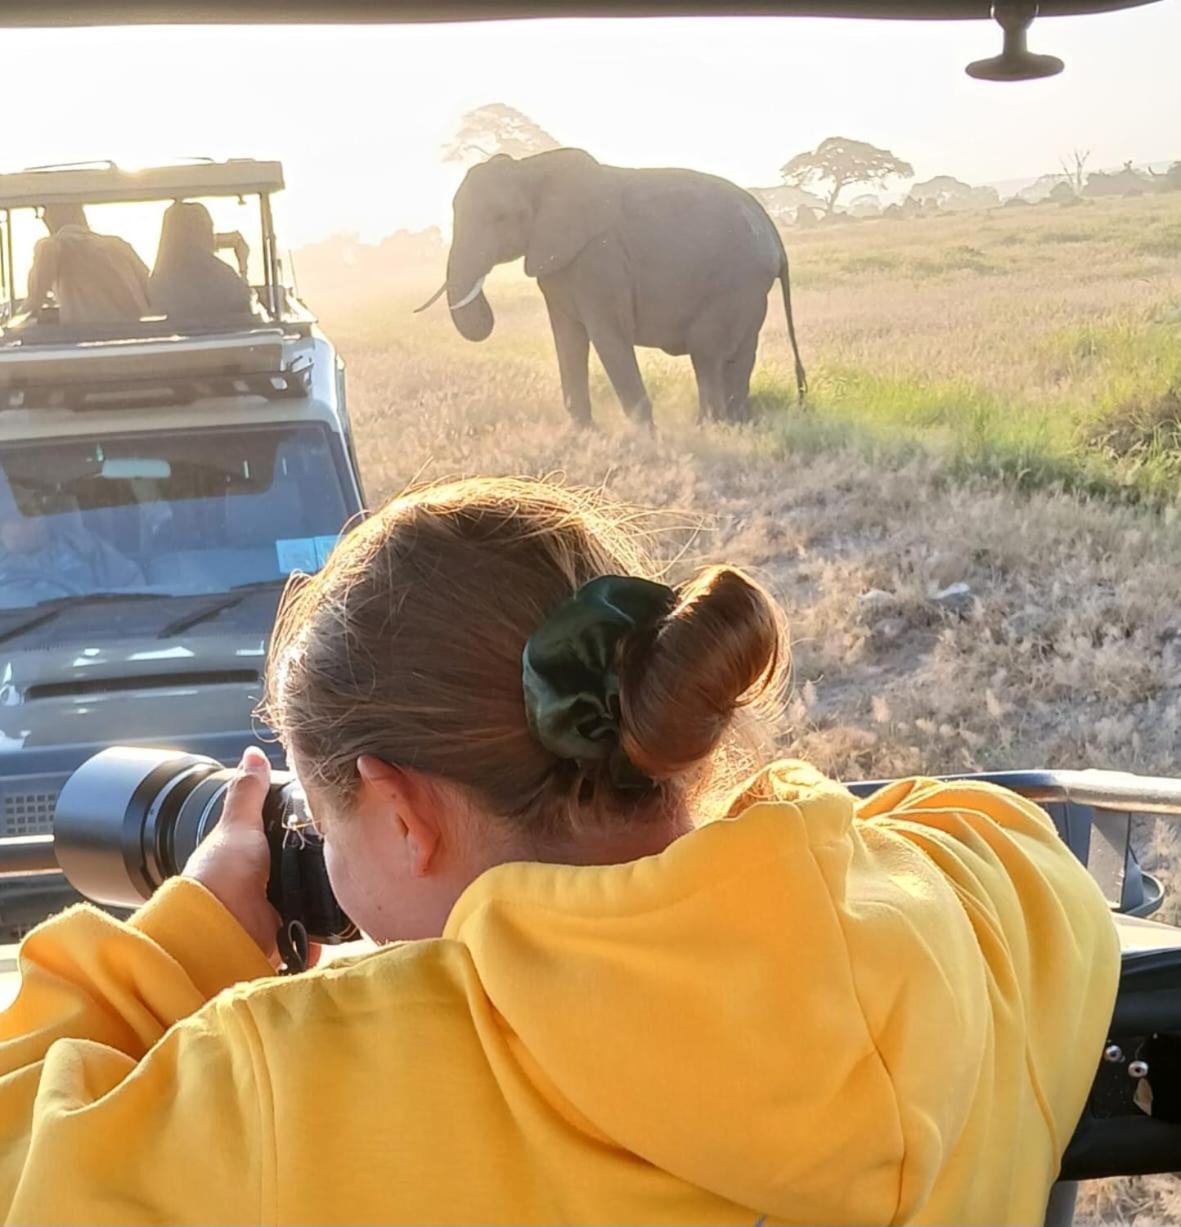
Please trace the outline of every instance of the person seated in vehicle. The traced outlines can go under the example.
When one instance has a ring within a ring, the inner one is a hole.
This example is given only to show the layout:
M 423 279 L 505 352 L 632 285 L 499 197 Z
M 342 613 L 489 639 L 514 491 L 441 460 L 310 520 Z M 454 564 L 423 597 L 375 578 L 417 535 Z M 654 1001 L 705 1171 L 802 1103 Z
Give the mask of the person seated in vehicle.
M 756 697 L 777 695 L 788 656 L 781 612 L 763 587 L 735 567 L 711 567 L 672 587 L 653 579 L 621 515 L 547 483 L 472 479 L 399 496 L 343 537 L 323 570 L 287 591 L 271 647 L 265 711 L 306 791 L 338 902 L 381 949 L 327 968 L 274 979 L 278 920 L 265 895 L 270 854 L 260 818 L 270 772 L 261 750 L 246 751 L 218 827 L 176 878 L 126 923 L 84 906 L 38 927 L 21 947 L 21 994 L 0 1021 L 0 1205 L 12 1221 L 418 1223 L 1040 1223 L 1062 1154 L 1088 1094 L 1111 1016 L 1121 959 L 1104 895 L 1035 804 L 990 785 L 902 780 L 862 803 L 807 764 L 778 760 L 741 780 L 737 717 Z
M 43 221 L 50 234 L 36 244 L 30 273 L 28 294 L 23 309 L 34 316 L 48 303 L 51 294 L 59 309 L 59 322 L 66 324 L 104 324 L 138 320 L 148 312 L 148 268 L 130 244 L 118 237 L 92 232 L 81 204 L 52 204 L 44 206 Z
M 131 589 L 145 584 L 140 568 L 109 543 L 86 528 L 79 516 L 56 515 L 52 498 L 27 495 L 27 502 L 38 504 L 38 514 L 23 515 L 5 474 L 0 470 L 0 605 L 7 605 L 19 594 L 21 606 L 68 595 Z
M 200 322 L 250 316 L 252 291 L 243 277 L 216 255 L 217 236 L 208 210 L 198 202 L 175 202 L 164 213 L 157 257 L 150 279 L 149 293 L 153 309 L 173 319 Z M 242 264 L 242 252 L 237 250 L 238 260 Z

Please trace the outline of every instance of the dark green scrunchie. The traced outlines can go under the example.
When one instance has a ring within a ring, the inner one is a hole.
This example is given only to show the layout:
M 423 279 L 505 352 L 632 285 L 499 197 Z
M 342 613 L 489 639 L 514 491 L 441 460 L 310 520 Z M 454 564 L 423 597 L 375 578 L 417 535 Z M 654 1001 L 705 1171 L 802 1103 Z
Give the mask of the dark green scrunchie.
M 582 762 L 608 760 L 611 780 L 619 788 L 644 788 L 652 782 L 627 759 L 620 746 L 618 657 L 620 645 L 630 635 L 650 629 L 675 606 L 676 594 L 669 586 L 634 577 L 604 576 L 586 583 L 549 615 L 528 640 L 522 655 L 524 698 L 529 729 L 540 744 L 560 759 Z

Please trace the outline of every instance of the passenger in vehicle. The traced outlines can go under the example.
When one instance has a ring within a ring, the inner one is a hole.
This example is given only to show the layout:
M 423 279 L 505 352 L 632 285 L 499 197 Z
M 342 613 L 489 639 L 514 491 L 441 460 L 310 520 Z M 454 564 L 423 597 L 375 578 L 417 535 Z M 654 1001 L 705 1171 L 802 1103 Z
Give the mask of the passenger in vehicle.
M 0 470 L 0 607 L 22 606 L 57 597 L 105 591 L 119 591 L 144 585 L 144 576 L 137 565 L 104 540 L 87 529 L 77 514 L 53 514 L 54 507 L 46 501 L 38 514 L 23 515 L 5 475 Z
M 51 293 L 59 309 L 59 321 L 64 324 L 104 324 L 138 320 L 148 312 L 148 269 L 130 244 L 117 237 L 92 232 L 81 204 L 51 204 L 44 207 L 43 221 L 50 234 L 35 246 L 24 310 L 34 315 L 48 302 Z
M 1106 899 L 1036 805 L 994 786 L 903 780 L 864 802 L 802 762 L 773 761 L 743 780 L 734 721 L 744 704 L 779 692 L 787 650 L 780 609 L 754 580 L 732 567 L 711 567 L 673 588 L 653 579 L 620 515 L 542 482 L 471 480 L 410 493 L 389 503 L 343 538 L 323 571 L 287 592 L 272 642 L 266 712 L 308 794 L 338 902 L 384 950 L 304 974 L 275 979 L 277 917 L 265 897 L 271 856 L 260 816 L 270 772 L 261 750 L 247 750 L 218 826 L 186 868 L 127 923 L 85 907 L 46 922 L 24 941 L 20 996 L 0 1021 L 0 1212 L 13 1222 L 519 1223 L 1038 1223 L 1103 1052 L 1121 961 Z
M 157 257 L 150 279 L 149 294 L 153 309 L 173 319 L 195 322 L 207 322 L 249 316 L 251 308 L 251 291 L 245 279 L 216 255 L 216 240 L 213 223 L 208 210 L 198 202 L 175 202 L 164 213 Z

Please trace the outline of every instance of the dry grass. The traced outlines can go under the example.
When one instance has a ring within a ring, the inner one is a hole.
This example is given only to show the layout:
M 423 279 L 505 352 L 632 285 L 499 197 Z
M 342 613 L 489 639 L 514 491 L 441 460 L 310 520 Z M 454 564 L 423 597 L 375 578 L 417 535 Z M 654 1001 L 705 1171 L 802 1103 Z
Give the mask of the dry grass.
M 810 417 L 787 410 L 790 371 L 781 322 L 768 326 L 757 385 L 767 410 L 761 425 L 740 429 L 692 425 L 693 392 L 686 363 L 651 354 L 643 358 L 661 429 L 655 437 L 630 432 L 598 379 L 599 431 L 574 434 L 565 421 L 540 297 L 509 272 L 489 280 L 499 328 L 485 346 L 470 346 L 451 333 L 444 313 L 412 318 L 408 307 L 426 285 L 373 289 L 346 304 L 327 287 L 310 292 L 347 359 L 360 456 L 372 502 L 415 478 L 480 473 L 555 475 L 661 511 L 667 530 L 658 544 L 677 572 L 721 558 L 759 573 L 788 608 L 794 641 L 795 681 L 785 746 L 844 778 L 1026 766 L 1105 767 L 1174 775 L 1181 736 L 1181 519 L 1171 441 L 1144 442 L 1131 418 L 1169 425 L 1166 397 L 1180 368 L 1181 195 L 1064 210 L 1052 207 L 901 223 L 882 221 L 790 235 L 801 340 L 818 394 Z M 1080 1222 L 1178 1221 L 1181 1199 L 1172 1180 L 1099 1183 L 1083 1195 Z M 1167 874 L 1181 857 L 1179 833 L 1160 823 L 1146 834 L 1141 858 Z M 963 580 L 978 599 L 962 617 L 933 610 L 930 594 Z

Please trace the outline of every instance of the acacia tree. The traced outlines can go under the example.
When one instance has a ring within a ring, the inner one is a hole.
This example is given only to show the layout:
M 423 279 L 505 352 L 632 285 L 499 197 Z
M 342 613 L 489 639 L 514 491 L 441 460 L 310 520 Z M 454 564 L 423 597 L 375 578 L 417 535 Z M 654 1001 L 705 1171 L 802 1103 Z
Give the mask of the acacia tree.
M 914 185 L 910 189 L 909 196 L 921 205 L 933 206 L 940 209 L 947 209 L 957 202 L 964 200 L 972 194 L 973 188 L 969 184 L 949 175 L 939 175 Z
M 931 207 L 943 211 L 986 210 L 999 204 L 999 195 L 992 186 L 973 186 L 950 175 L 939 175 L 911 187 L 908 198 L 925 207 Z
M 471 163 L 483 161 L 498 154 L 521 158 L 558 148 L 559 142 L 520 110 L 506 104 L 498 102 L 481 106 L 462 115 L 456 135 L 443 151 L 443 160 L 449 162 Z
M 1032 183 L 1023 188 L 1017 193 L 1017 197 L 1029 203 L 1037 203 L 1050 196 L 1055 189 L 1063 184 L 1073 192 L 1073 188 L 1070 178 L 1062 172 L 1052 172 L 1041 175 Z
M 814 150 L 797 154 L 781 168 L 781 176 L 786 184 L 803 187 L 813 184 L 828 184 L 825 201 L 826 213 L 831 214 L 842 190 L 850 184 L 861 183 L 877 184 L 892 176 L 908 178 L 914 175 L 912 166 L 889 151 L 867 143 L 842 137 L 830 137 L 821 142 Z
M 1164 191 L 1181 191 L 1181 160 L 1172 163 L 1165 172 L 1156 172 L 1149 168 L 1149 173 L 1157 190 Z

